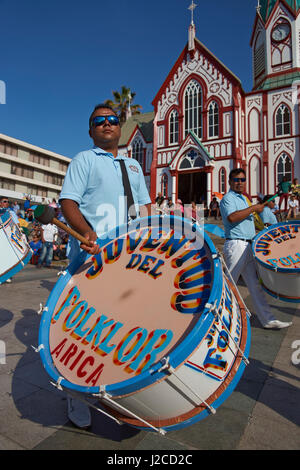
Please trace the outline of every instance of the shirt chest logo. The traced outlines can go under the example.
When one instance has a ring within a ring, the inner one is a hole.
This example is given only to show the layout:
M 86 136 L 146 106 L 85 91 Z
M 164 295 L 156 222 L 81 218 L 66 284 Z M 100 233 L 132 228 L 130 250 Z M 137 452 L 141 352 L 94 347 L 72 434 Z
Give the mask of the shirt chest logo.
M 134 172 L 137 173 L 139 173 L 139 169 L 134 165 L 129 165 L 129 169 Z

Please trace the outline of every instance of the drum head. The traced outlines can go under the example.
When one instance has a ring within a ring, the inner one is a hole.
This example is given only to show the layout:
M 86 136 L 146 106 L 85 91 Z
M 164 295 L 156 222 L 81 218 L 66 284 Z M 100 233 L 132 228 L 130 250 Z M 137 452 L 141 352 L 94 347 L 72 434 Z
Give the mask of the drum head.
M 49 374 L 64 386 L 83 392 L 96 393 L 105 386 L 107 392 L 115 396 L 121 396 L 143 388 L 166 376 L 158 372 L 162 364 L 162 359 L 168 357 L 173 367 L 179 366 L 193 352 L 207 332 L 213 318 L 206 306 L 221 298 L 222 286 L 222 270 L 213 244 L 201 228 L 182 218 L 156 216 L 136 220 L 128 226 L 119 227 L 97 240 L 101 247 L 101 253 L 92 257 L 83 253 L 67 270 L 57 283 L 49 298 L 42 320 L 40 330 L 41 357 Z
M 259 264 L 263 266 L 267 269 L 285 273 L 300 273 L 300 221 L 296 220 L 283 223 L 274 224 L 258 234 L 255 238 L 252 247 L 254 255 Z

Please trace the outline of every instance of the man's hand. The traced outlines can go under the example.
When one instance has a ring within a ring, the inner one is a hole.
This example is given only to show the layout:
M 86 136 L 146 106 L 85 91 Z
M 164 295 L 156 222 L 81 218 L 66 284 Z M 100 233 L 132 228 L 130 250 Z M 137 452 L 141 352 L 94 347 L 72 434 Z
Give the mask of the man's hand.
M 260 213 L 264 210 L 265 206 L 264 204 L 259 203 L 251 206 L 253 211 L 259 213 Z
M 97 234 L 93 231 L 89 231 L 82 235 L 86 238 L 86 239 L 93 243 L 93 246 L 86 245 L 82 243 L 80 244 L 80 248 L 92 255 L 95 255 L 99 253 L 100 251 L 100 247 L 96 242 L 97 238 Z

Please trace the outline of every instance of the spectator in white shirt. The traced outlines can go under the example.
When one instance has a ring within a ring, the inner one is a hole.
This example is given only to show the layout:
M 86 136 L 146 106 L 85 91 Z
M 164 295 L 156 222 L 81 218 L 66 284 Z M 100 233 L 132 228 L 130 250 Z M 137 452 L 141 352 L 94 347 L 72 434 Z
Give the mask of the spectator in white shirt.
M 288 207 L 287 220 L 289 217 L 294 218 L 295 218 L 298 212 L 299 208 L 299 203 L 297 199 L 296 198 L 295 194 L 291 194 L 288 203 Z
M 53 242 L 57 239 L 58 230 L 56 226 L 52 224 L 48 224 L 46 225 L 42 225 L 42 230 L 41 239 L 43 244 L 39 258 L 37 268 L 41 268 L 44 261 L 45 263 L 45 267 L 49 268 L 51 264 L 53 257 Z

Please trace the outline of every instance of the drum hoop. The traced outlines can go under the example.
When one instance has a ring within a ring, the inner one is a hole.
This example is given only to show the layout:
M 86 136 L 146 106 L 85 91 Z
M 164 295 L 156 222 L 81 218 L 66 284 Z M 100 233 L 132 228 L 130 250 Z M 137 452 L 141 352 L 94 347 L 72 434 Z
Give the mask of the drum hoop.
M 278 267 L 276 268 L 273 266 L 260 259 L 256 256 L 255 251 L 256 245 L 260 238 L 262 236 L 266 233 L 271 229 L 275 229 L 278 227 L 285 225 L 282 221 L 278 223 L 273 225 L 266 228 L 262 231 L 257 234 L 253 240 L 252 247 L 252 252 L 254 257 L 256 261 L 257 262 L 264 267 L 273 272 L 290 273 L 300 273 L 300 268 L 291 268 L 287 267 L 287 268 Z M 296 220 L 295 222 L 289 221 L 288 225 L 300 225 L 300 220 Z
M 28 264 L 32 256 L 32 252 L 30 248 L 29 248 L 24 255 L 22 259 L 21 259 L 14 265 L 6 271 L 0 275 L 0 283 L 4 282 L 16 274 L 22 269 L 24 265 Z
M 100 392 L 100 386 L 95 386 L 91 387 L 74 384 L 61 376 L 53 363 L 49 345 L 49 337 L 52 314 L 56 305 L 58 299 L 68 282 L 84 262 L 92 256 L 82 252 L 68 267 L 64 276 L 60 276 L 46 303 L 46 307 L 43 312 L 39 334 L 39 344 L 44 346 L 39 352 L 45 368 L 48 374 L 62 386 L 82 393 L 95 394 Z M 192 353 L 196 349 L 202 338 L 207 332 L 207 326 L 213 321 L 214 315 L 208 308 L 205 307 L 201 313 L 202 321 L 199 321 L 196 325 L 187 335 L 179 346 L 173 351 L 169 355 L 171 365 L 174 369 L 179 367 Z M 113 396 L 123 396 L 142 389 L 150 385 L 166 378 L 166 373 L 157 371 L 162 367 L 161 360 L 149 369 L 136 376 L 123 381 L 105 386 L 105 390 Z M 210 294 L 207 304 L 213 304 L 217 298 L 221 303 L 222 287 L 222 268 L 222 264 L 217 255 L 216 249 L 204 229 L 196 224 L 191 224 L 190 220 L 170 215 L 172 216 L 163 216 L 182 223 L 182 221 L 189 224 L 191 229 L 195 228 L 203 238 L 209 249 L 212 256 L 212 262 L 214 274 L 212 281 Z M 162 219 L 160 215 L 136 219 L 131 225 L 124 224 L 108 232 L 96 240 L 101 248 L 113 240 L 109 235 L 112 232 L 116 232 L 114 239 L 126 234 L 134 224 L 147 220 L 149 226 L 150 221 Z M 184 357 L 181 355 L 185 352 Z

